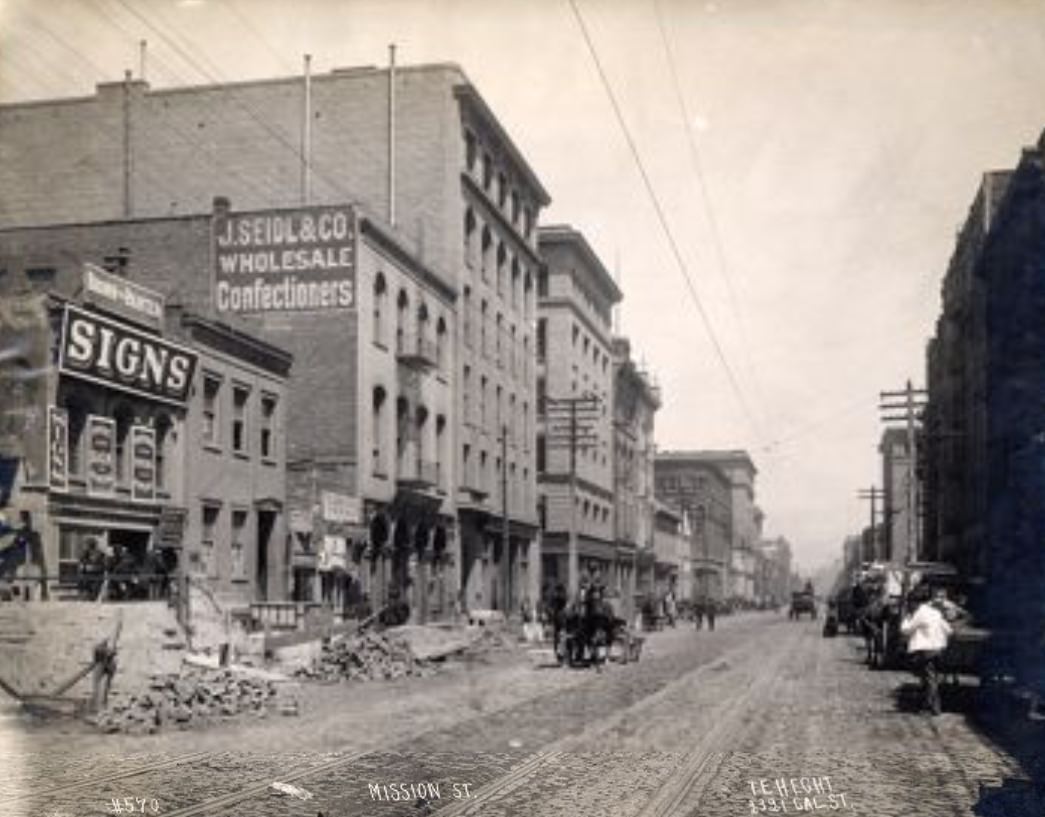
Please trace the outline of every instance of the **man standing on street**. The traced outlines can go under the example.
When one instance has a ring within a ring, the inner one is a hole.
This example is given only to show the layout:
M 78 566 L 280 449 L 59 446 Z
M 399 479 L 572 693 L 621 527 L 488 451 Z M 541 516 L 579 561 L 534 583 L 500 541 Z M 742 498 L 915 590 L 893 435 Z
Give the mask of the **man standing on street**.
M 926 708 L 935 716 L 941 713 L 938 672 L 939 658 L 946 648 L 952 628 L 938 608 L 932 601 L 928 587 L 919 587 L 912 592 L 910 602 L 918 608 L 902 620 L 900 627 L 902 634 L 908 637 L 908 650 L 921 676 Z

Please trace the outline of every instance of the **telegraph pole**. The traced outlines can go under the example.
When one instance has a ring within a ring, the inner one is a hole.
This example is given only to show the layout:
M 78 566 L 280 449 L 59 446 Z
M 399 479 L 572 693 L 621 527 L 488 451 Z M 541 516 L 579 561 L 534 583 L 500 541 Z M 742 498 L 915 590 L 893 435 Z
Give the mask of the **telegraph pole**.
M 918 496 L 915 466 L 917 449 L 916 430 L 916 423 L 927 402 L 927 391 L 923 389 L 914 389 L 909 379 L 903 391 L 885 392 L 880 393 L 881 402 L 879 407 L 883 414 L 882 419 L 885 424 L 900 422 L 905 424 L 907 441 L 906 503 L 907 561 L 920 556 L 920 527 L 918 523 Z
M 870 501 L 870 533 L 872 553 L 872 561 L 877 561 L 879 556 L 878 547 L 878 538 L 876 529 L 877 513 L 877 499 L 884 499 L 884 491 L 872 485 L 867 489 L 862 489 L 858 491 L 857 495 L 859 499 Z
M 575 595 L 579 586 L 579 563 L 576 509 L 577 479 L 577 450 L 595 447 L 599 441 L 594 425 L 600 414 L 602 402 L 598 396 L 589 393 L 577 397 L 561 398 L 545 397 L 545 413 L 548 421 L 546 443 L 549 448 L 567 448 L 569 466 L 568 477 L 569 529 L 568 552 L 568 591 L 571 597 Z
M 502 523 L 502 557 L 505 573 L 505 615 L 510 615 L 515 601 L 512 595 L 512 575 L 510 555 L 510 530 L 508 492 L 508 474 L 507 449 L 508 427 L 505 423 L 502 427 L 501 442 L 501 465 Z

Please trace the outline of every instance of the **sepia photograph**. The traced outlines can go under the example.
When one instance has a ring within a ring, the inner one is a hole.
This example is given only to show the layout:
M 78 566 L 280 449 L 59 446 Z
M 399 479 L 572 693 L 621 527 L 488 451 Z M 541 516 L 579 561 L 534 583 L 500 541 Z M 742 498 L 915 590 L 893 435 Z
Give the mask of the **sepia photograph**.
M 822 814 L 858 817 L 1043 817 L 1045 801 L 1045 0 L 0 0 L 0 817 L 729 817 Z

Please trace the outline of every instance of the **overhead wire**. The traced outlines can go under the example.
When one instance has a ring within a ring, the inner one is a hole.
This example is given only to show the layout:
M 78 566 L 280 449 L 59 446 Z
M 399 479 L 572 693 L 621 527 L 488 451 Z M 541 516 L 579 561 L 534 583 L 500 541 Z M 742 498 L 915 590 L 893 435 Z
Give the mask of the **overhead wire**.
M 733 270 L 727 256 L 705 173 L 697 138 L 693 131 L 692 117 L 683 92 L 674 53 L 660 7 L 660 0 L 652 0 L 660 36 L 671 78 L 675 99 L 679 109 L 688 143 L 691 161 L 712 241 L 712 245 L 720 273 L 727 291 L 728 300 L 739 330 L 744 351 L 746 367 L 755 389 L 764 397 L 751 357 L 749 336 L 745 319 L 740 309 L 733 279 Z
M 653 206 L 659 224 L 686 285 L 687 290 L 711 342 L 716 355 L 726 375 L 731 388 L 756 436 L 764 438 L 760 425 L 751 408 L 728 359 L 690 274 L 687 264 L 676 240 L 654 186 L 624 116 L 617 98 L 576 0 L 568 0 L 574 14 L 601 82 L 609 100 L 617 121 Z
M 155 33 L 183 59 L 190 63 L 210 82 L 223 85 L 226 81 L 220 76 L 220 71 L 211 63 L 210 67 L 199 65 L 200 62 L 210 63 L 204 54 L 198 61 L 189 51 L 178 42 L 176 37 L 165 32 L 160 26 L 138 11 L 126 0 L 116 0 L 128 13 Z M 229 95 L 228 102 L 246 113 L 260 128 L 268 133 L 281 145 L 301 161 L 306 161 L 302 151 L 288 136 L 269 122 L 252 107 L 234 95 Z M 314 175 L 348 200 L 352 200 L 352 195 L 339 181 L 320 172 L 321 166 L 313 159 L 309 159 L 309 166 Z

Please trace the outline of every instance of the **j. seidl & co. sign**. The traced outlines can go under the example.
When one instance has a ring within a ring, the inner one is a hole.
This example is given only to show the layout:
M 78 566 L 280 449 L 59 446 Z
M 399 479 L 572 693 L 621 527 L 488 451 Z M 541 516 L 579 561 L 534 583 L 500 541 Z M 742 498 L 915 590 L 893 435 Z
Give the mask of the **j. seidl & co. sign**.
M 142 396 L 182 406 L 186 404 L 197 360 L 197 354 L 189 349 L 115 320 L 68 305 L 64 315 L 59 367 L 63 373 Z

